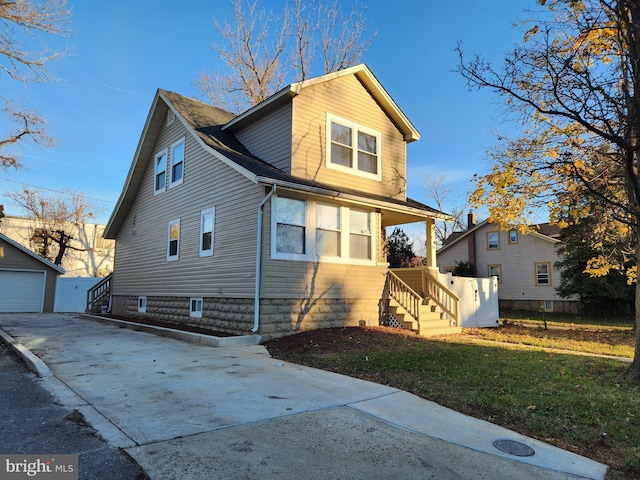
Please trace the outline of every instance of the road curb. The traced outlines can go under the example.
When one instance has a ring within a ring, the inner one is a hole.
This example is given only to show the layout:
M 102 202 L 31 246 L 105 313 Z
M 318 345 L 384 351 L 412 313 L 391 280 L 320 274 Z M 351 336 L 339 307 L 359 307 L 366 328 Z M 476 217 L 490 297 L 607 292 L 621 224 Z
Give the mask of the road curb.
M 14 351 L 25 362 L 29 369 L 33 371 L 37 376 L 42 378 L 52 376 L 52 373 L 46 364 L 23 345 L 1 329 L 0 330 L 0 339 Z

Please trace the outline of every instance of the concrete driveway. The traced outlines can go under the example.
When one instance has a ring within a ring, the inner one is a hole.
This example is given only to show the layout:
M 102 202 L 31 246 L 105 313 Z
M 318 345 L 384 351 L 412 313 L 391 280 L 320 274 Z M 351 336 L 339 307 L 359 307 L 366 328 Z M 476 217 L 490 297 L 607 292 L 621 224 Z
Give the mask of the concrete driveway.
M 494 425 L 458 413 L 399 390 L 377 384 L 275 360 L 259 345 L 214 348 L 100 323 L 73 315 L 47 314 L 41 315 L 1 314 L 0 323 L 3 338 L 39 370 L 45 384 L 63 404 L 79 410 L 109 443 L 125 449 L 153 480 L 198 479 L 357 479 L 374 478 L 397 479 L 572 479 L 579 478 L 604 479 L 606 466 Z M 496 449 L 495 442 L 499 442 L 509 453 Z

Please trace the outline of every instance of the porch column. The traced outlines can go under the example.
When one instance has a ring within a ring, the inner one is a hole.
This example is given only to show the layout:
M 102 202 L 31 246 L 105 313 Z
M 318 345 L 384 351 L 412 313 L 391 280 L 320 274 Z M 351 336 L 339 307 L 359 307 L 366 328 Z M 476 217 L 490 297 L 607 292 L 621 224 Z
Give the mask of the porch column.
M 425 247 L 427 260 L 425 265 L 430 268 L 437 268 L 436 257 L 436 243 L 435 220 L 430 218 L 425 220 L 426 234 L 426 242 Z

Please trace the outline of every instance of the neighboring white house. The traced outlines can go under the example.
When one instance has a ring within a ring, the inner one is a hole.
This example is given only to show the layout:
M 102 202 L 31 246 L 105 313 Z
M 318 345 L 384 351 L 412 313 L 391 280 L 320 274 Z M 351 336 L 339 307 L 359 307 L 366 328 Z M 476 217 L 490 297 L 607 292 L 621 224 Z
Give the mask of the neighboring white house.
M 500 306 L 506 308 L 577 313 L 579 308 L 579 298 L 561 298 L 555 288 L 560 284 L 561 274 L 554 264 L 561 259 L 556 247 L 560 243 L 558 227 L 547 224 L 535 225 L 535 232 L 524 235 L 516 230 L 503 231 L 486 220 L 477 224 L 473 212 L 469 217 L 468 230 L 463 232 L 454 232 L 437 253 L 437 265 L 441 273 L 451 272 L 458 262 L 472 262 L 476 267 L 478 277 L 498 277 L 498 295 Z
M 88 223 L 80 223 L 76 224 L 69 224 L 65 231 L 72 236 L 71 247 L 67 251 L 61 265 L 65 271 L 64 277 L 103 277 L 112 273 L 114 263 L 115 241 L 103 239 L 104 225 Z M 38 243 L 33 238 L 34 229 L 38 228 L 37 222 L 29 218 L 14 216 L 5 216 L 0 223 L 0 232 L 9 238 L 30 250 L 38 252 Z

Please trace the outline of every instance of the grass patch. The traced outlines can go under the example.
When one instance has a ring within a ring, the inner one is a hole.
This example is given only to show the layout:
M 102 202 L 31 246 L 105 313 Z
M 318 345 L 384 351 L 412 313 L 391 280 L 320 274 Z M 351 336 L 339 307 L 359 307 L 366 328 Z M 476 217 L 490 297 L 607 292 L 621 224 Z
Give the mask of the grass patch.
M 579 326 L 586 329 L 590 326 L 596 326 L 597 328 L 608 327 L 617 327 L 632 328 L 635 320 L 631 317 L 622 317 L 616 316 L 608 317 L 588 315 L 577 315 L 566 313 L 537 311 L 515 310 L 504 309 L 500 308 L 500 318 L 501 322 L 517 322 L 532 323 L 542 325 L 545 321 L 549 324 L 572 327 Z
M 428 339 L 395 330 L 379 327 L 316 330 L 266 342 L 268 350 L 276 358 L 336 372 L 402 389 L 466 414 L 486 420 L 610 465 L 612 469 L 611 478 L 640 477 L 640 387 L 620 381 L 620 377 L 628 365 L 616 360 L 507 348 L 497 345 L 470 344 L 464 335 L 445 336 Z
M 592 354 L 632 358 L 634 354 L 635 337 L 633 331 L 629 328 L 590 328 L 552 329 L 548 330 L 535 326 L 533 328 L 514 325 L 506 325 L 499 328 L 469 329 L 464 329 L 462 335 L 456 336 L 442 337 L 443 340 L 449 339 L 457 343 L 468 341 L 469 343 L 485 341 L 491 341 L 553 349 L 559 349 Z

